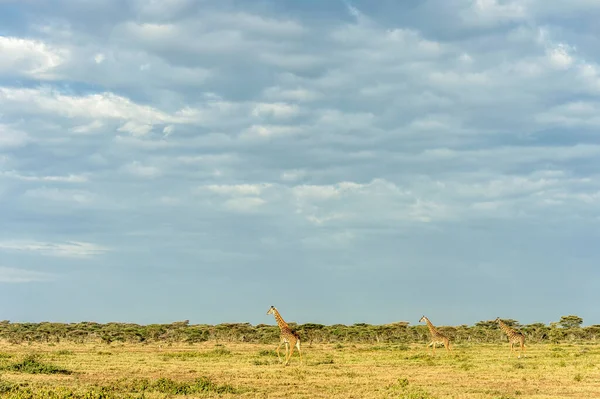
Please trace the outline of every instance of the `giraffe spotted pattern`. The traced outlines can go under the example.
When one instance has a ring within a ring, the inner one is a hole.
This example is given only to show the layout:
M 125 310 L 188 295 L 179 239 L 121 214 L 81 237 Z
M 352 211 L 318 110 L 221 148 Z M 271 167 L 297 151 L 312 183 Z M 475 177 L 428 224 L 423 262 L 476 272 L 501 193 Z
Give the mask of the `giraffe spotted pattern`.
M 279 361 L 281 362 L 280 352 L 279 352 L 281 345 L 285 344 L 286 350 L 285 362 L 285 366 L 287 366 L 295 348 L 297 348 L 300 356 L 300 361 L 302 364 L 302 356 L 300 346 L 300 339 L 297 333 L 293 332 L 288 325 L 284 320 L 277 309 L 273 306 L 271 306 L 266 315 L 273 314 L 281 332 L 280 335 L 280 342 L 276 350 Z
M 450 351 L 450 341 L 448 337 L 435 328 L 435 327 L 426 316 L 423 315 L 419 322 L 425 321 L 429 329 L 431 337 L 431 342 L 427 345 L 432 347 L 432 355 L 436 354 L 435 353 L 435 349 L 436 345 L 440 344 L 444 345 L 447 351 Z
M 509 340 L 510 346 L 510 351 L 509 356 L 514 350 L 514 344 L 518 344 L 521 348 L 521 352 L 518 356 L 519 359 L 524 352 L 525 348 L 524 341 L 525 343 L 525 337 L 522 333 L 515 330 L 511 328 L 507 325 L 498 317 L 495 321 L 497 322 L 502 330 L 507 336 Z

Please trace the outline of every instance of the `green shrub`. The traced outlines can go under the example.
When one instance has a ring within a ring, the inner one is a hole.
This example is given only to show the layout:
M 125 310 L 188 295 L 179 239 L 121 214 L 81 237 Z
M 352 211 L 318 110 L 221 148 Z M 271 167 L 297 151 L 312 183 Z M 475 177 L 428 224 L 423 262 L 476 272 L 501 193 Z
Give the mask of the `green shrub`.
M 71 374 L 72 372 L 63 368 L 59 367 L 55 365 L 43 363 L 39 361 L 37 355 L 29 355 L 22 360 L 22 361 L 4 366 L 2 369 L 8 371 L 32 374 Z

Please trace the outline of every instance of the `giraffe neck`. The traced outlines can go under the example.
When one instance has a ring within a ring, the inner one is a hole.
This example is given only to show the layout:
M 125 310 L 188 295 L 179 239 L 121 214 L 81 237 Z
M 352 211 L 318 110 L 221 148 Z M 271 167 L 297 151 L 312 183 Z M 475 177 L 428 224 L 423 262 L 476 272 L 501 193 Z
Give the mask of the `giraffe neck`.
M 425 318 L 425 321 L 432 335 L 436 335 L 438 332 L 436 328 L 434 326 L 429 320 L 428 318 Z
M 280 330 L 289 329 L 289 327 L 288 325 L 283 319 L 279 312 L 275 309 L 274 314 L 275 319 L 280 329 Z
M 514 333 L 514 330 L 512 329 L 500 320 L 499 319 L 499 324 L 501 328 L 507 335 L 512 335 L 510 334 Z

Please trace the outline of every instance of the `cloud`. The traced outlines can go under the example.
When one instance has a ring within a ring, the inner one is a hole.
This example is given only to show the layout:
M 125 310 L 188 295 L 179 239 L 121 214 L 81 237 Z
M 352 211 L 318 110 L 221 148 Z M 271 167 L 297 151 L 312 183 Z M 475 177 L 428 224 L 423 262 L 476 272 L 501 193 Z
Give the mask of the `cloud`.
M 21 147 L 26 144 L 30 141 L 30 137 L 24 132 L 16 131 L 5 125 L 0 124 L 0 150 L 7 148 Z
M 79 134 L 92 134 L 99 131 L 99 129 L 100 129 L 104 126 L 102 122 L 98 120 L 96 120 L 87 124 L 75 126 L 70 130 L 73 132 Z
M 60 202 L 74 203 L 84 205 L 93 203 L 95 198 L 95 194 L 86 190 L 67 189 L 63 189 L 52 187 L 40 187 L 26 190 L 23 195 L 24 197 L 36 200 Z
M 17 268 L 8 267 L 2 266 L 0 269 L 0 283 L 21 283 L 40 282 L 44 282 L 53 280 L 54 276 L 52 274 L 41 272 Z
M 228 209 L 232 210 L 236 212 L 247 212 L 255 210 L 258 206 L 259 207 L 266 203 L 263 199 L 256 197 L 238 197 L 229 199 L 224 202 L 224 207 Z
M 272 86 L 274 87 L 269 87 L 264 90 L 264 96 L 266 99 L 305 102 L 313 101 L 319 98 L 320 94 L 315 91 L 302 88 L 301 87 L 284 89 L 284 88 L 277 86 Z
M 304 170 L 291 170 L 287 171 L 283 171 L 281 174 L 281 180 L 286 181 L 295 181 L 300 179 L 306 176 L 306 171 Z
M 38 253 L 42 255 L 59 257 L 76 258 L 89 258 L 104 254 L 109 248 L 96 244 L 85 242 L 70 241 L 63 243 L 56 243 L 37 241 L 14 241 L 0 241 L 0 250 L 7 251 L 29 252 Z
M 0 102 L 7 104 L 6 109 L 27 104 L 31 107 L 31 112 L 35 110 L 44 113 L 54 113 L 69 118 L 113 119 L 120 120 L 127 120 L 132 119 L 138 121 L 146 120 L 151 123 L 163 122 L 170 119 L 169 115 L 147 106 L 138 105 L 126 98 L 108 92 L 81 96 L 66 95 L 50 88 L 34 89 L 8 88 L 0 88 Z
M 550 125 L 559 125 L 571 127 L 585 127 L 592 128 L 600 126 L 600 118 L 598 112 L 600 109 L 600 102 L 595 102 L 577 101 L 559 105 L 552 108 L 537 115 L 537 119 L 541 122 Z
M 286 136 L 296 134 L 301 132 L 303 130 L 300 128 L 295 126 L 277 125 L 252 125 L 244 131 L 239 135 L 243 138 L 254 139 L 262 139 L 276 137 Z
M 427 0 L 409 7 L 401 2 L 341 2 L 324 5 L 317 2 L 216 2 L 131 0 L 125 8 L 119 1 L 89 2 L 61 0 L 58 8 L 15 5 L 14 24 L 0 14 L 3 31 L 0 41 L 0 217 L 2 264 L 22 267 L 22 260 L 42 261 L 58 286 L 71 293 L 63 272 L 73 265 L 65 257 L 103 263 L 101 268 L 76 269 L 71 287 L 112 287 L 117 280 L 127 285 L 118 301 L 151 300 L 155 287 L 206 282 L 202 290 L 175 289 L 171 308 L 193 312 L 182 292 L 192 292 L 200 302 L 217 297 L 224 280 L 234 293 L 223 299 L 227 314 L 213 315 L 217 322 L 246 316 L 263 297 L 263 284 L 285 264 L 300 280 L 293 280 L 315 293 L 324 313 L 306 318 L 344 314 L 323 287 L 333 288 L 345 304 L 357 289 L 373 294 L 352 309 L 385 318 L 397 311 L 384 304 L 413 302 L 418 281 L 431 281 L 433 291 L 454 301 L 438 311 L 452 323 L 476 317 L 497 305 L 493 298 L 473 302 L 480 292 L 459 289 L 463 286 L 496 288 L 487 269 L 503 266 L 506 276 L 517 270 L 524 278 L 502 282 L 529 302 L 548 297 L 545 289 L 564 285 L 564 264 L 579 265 L 582 274 L 595 277 L 590 267 L 599 252 L 587 243 L 597 238 L 599 186 L 597 129 L 600 124 L 600 62 L 594 16 L 599 5 L 593 1 Z M 258 289 L 258 296 L 240 302 L 241 281 Z M 115 307 L 102 304 L 86 308 L 113 319 Z M 426 273 L 451 276 L 451 284 L 439 284 Z M 520 286 L 531 277 L 543 277 L 538 287 Z M 589 298 L 573 297 L 570 305 L 595 302 Z M 141 312 L 151 319 L 159 313 Z
M 23 175 L 18 173 L 14 171 L 0 171 L 0 177 L 4 177 L 23 181 L 36 182 L 46 182 L 69 183 L 83 183 L 88 181 L 87 177 L 83 175 L 78 175 L 72 174 L 65 176 L 35 176 Z
M 497 24 L 505 22 L 513 22 L 527 18 L 527 8 L 522 2 L 511 0 L 507 1 L 489 0 L 475 0 L 469 8 L 463 12 L 463 20 L 466 25 L 489 24 Z
M 569 48 L 562 44 L 559 44 L 554 48 L 548 51 L 548 56 L 551 62 L 556 68 L 561 69 L 567 69 L 574 63 L 573 57 L 569 53 Z
M 54 71 L 57 67 L 64 63 L 69 56 L 69 52 L 63 49 L 53 48 L 40 41 L 14 37 L 0 36 L 0 52 L 2 56 L 0 59 L 0 74 L 14 75 L 23 75 L 41 79 L 55 79 L 56 75 Z
M 138 177 L 149 178 L 153 178 L 157 177 L 161 175 L 161 170 L 155 166 L 151 166 L 143 165 L 137 161 L 133 161 L 125 166 L 124 169 L 127 173 Z
M 248 195 L 260 195 L 262 191 L 266 188 L 270 187 L 270 184 L 240 184 L 238 185 L 210 185 L 200 188 L 219 194 L 238 196 L 241 195 L 243 196 Z
M 283 118 L 287 118 L 298 115 L 299 111 L 297 106 L 283 103 L 258 103 L 252 111 L 252 115 L 262 118 L 266 118 L 271 117 L 277 119 Z
M 363 187 L 362 185 L 350 182 L 344 182 L 334 185 L 305 185 L 297 186 L 292 189 L 294 196 L 300 199 L 306 199 L 317 200 L 330 199 L 342 195 L 344 191 L 349 191 L 359 189 Z

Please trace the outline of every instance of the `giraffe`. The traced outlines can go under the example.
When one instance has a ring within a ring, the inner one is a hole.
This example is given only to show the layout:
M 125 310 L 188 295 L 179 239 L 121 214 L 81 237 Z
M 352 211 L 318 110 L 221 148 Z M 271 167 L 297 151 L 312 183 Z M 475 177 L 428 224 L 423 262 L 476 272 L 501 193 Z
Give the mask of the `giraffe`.
M 279 361 L 281 362 L 280 352 L 279 351 L 282 344 L 285 344 L 286 350 L 285 366 L 287 366 L 292 355 L 295 347 L 297 348 L 300 356 L 300 361 L 302 365 L 302 356 L 300 346 L 300 339 L 297 333 L 293 332 L 288 325 L 283 319 L 278 310 L 272 305 L 268 311 L 266 315 L 273 314 L 281 332 L 280 338 L 280 342 L 276 350 Z
M 435 327 L 426 316 L 423 315 L 419 322 L 425 321 L 429 329 L 431 336 L 431 341 L 428 346 L 432 346 L 432 355 L 436 354 L 435 353 L 435 349 L 437 344 L 443 344 L 448 352 L 450 349 L 450 342 L 449 338 L 435 328 Z
M 525 341 L 525 337 L 522 333 L 515 330 L 510 327 L 503 322 L 498 316 L 495 321 L 498 323 L 503 332 L 507 335 L 509 340 L 511 353 L 509 353 L 509 358 L 514 350 L 514 344 L 519 344 L 521 348 L 521 352 L 518 356 L 519 359 L 522 353 L 524 356 L 525 347 L 524 343 Z

